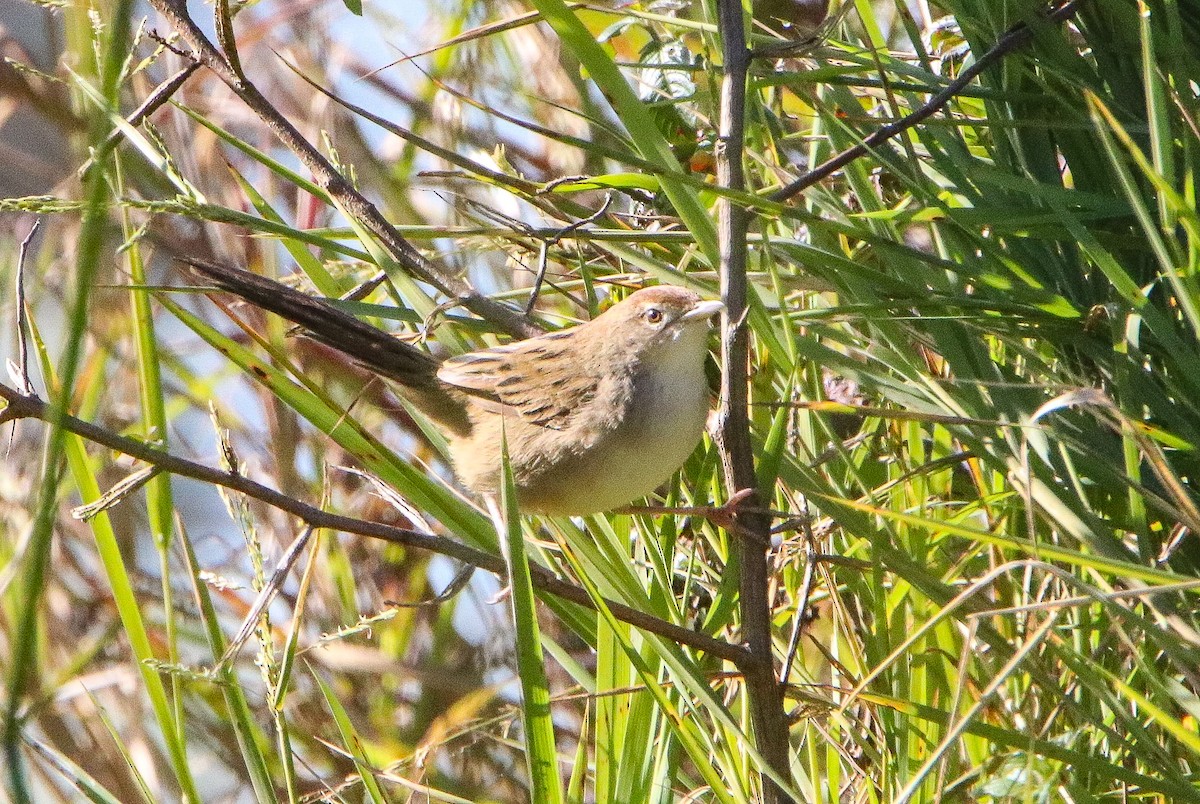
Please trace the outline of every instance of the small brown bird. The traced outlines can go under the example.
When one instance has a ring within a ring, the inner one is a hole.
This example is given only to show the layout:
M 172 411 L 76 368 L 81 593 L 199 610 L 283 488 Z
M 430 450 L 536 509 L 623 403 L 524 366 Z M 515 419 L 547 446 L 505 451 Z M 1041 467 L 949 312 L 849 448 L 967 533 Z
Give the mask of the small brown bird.
M 651 492 L 683 464 L 701 438 L 710 404 L 704 367 L 710 318 L 724 308 L 720 302 L 705 300 L 691 290 L 669 285 L 640 289 L 592 321 L 575 327 L 438 362 L 427 354 L 317 299 L 248 271 L 186 258 L 184 263 L 222 289 L 302 326 L 309 337 L 340 351 L 372 371 L 404 386 L 404 396 L 446 431 L 457 475 L 467 487 L 484 495 L 498 490 L 502 438 L 506 438 L 520 505 L 523 511 L 554 515 L 584 515 L 618 508 Z

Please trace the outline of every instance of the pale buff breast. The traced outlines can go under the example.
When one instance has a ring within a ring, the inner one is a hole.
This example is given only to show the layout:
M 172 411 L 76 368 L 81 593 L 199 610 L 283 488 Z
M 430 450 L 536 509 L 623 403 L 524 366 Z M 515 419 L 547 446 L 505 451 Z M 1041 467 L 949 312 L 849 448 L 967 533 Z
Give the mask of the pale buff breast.
M 484 433 L 505 428 L 510 456 L 541 455 L 545 460 L 530 466 L 516 479 L 522 511 L 552 515 L 571 515 L 614 509 L 652 493 L 690 456 L 702 437 L 709 407 L 709 396 L 704 371 L 706 327 L 696 326 L 681 330 L 679 337 L 660 345 L 644 357 L 632 389 L 632 396 L 620 421 L 612 423 L 583 422 L 572 435 L 573 449 L 546 449 L 563 434 L 527 424 L 512 416 L 491 415 L 478 430 L 476 439 L 456 446 L 456 461 L 462 481 L 476 490 L 495 491 L 499 485 L 498 470 L 500 454 L 485 456 L 475 453 L 476 460 L 463 460 L 460 450 L 478 450 L 491 441 Z M 521 460 L 512 460 L 513 465 L 527 464 Z

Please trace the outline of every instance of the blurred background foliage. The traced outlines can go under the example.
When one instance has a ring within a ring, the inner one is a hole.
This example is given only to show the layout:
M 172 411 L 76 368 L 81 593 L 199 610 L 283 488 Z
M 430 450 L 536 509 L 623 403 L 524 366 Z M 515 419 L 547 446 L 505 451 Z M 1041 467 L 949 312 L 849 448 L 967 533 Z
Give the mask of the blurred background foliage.
M 1196 213 L 1200 96 L 1200 5 L 1193 0 L 1082 0 L 1066 22 L 1046 22 L 1036 0 L 768 2 L 754 3 L 746 137 L 753 331 L 752 420 L 763 492 L 778 515 L 771 585 L 777 664 L 786 675 L 793 794 L 809 802 L 1200 801 L 1197 448 L 1200 444 L 1200 221 Z M 164 475 L 87 521 L 70 512 L 134 471 L 130 460 L 70 436 L 49 443 L 38 422 L 5 423 L 0 478 L 0 640 L 7 795 L 31 801 L 526 800 L 533 794 L 579 801 L 753 801 L 759 785 L 743 686 L 729 665 L 547 597 L 538 622 L 555 739 L 535 746 L 520 716 L 513 614 L 491 575 L 455 588 L 453 561 L 355 536 L 320 533 L 238 659 L 211 671 L 297 525 L 278 510 Z M 66 376 L 77 416 L 212 466 L 229 456 L 244 474 L 300 499 L 368 520 L 426 529 L 496 550 L 491 523 L 454 489 L 440 443 L 388 389 L 272 319 L 189 292 L 172 255 L 224 260 L 339 296 L 384 269 L 388 280 L 348 308 L 446 355 L 504 340 L 502 333 L 401 272 L 366 231 L 344 216 L 254 113 L 202 68 L 139 126 L 116 125 L 184 64 L 168 24 L 131 3 L 30 4 L 0 1 L 0 345 L 18 366 L 17 244 L 41 220 L 25 264 L 33 386 L 44 395 Z M 713 155 L 721 73 L 711 1 L 589 4 L 495 2 L 347 3 L 315 1 L 237 5 L 233 31 L 244 73 L 437 266 L 554 327 L 584 319 L 644 281 L 716 288 Z M 729 533 L 688 512 L 523 523 L 529 557 L 653 615 L 737 643 L 740 625 Z M 1034 34 L 930 117 L 795 197 L 781 191 L 812 167 L 919 108 L 1018 24 Z M 725 502 L 716 448 L 707 440 L 657 501 L 684 508 Z M 211 38 L 212 6 L 191 9 Z

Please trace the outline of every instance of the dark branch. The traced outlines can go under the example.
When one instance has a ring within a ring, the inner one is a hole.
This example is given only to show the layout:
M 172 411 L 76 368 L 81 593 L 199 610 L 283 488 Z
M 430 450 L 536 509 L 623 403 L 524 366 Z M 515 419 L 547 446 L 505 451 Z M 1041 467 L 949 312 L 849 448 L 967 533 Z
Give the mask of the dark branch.
M 747 307 L 747 249 L 748 209 L 722 196 L 717 205 L 722 299 L 726 307 L 722 329 L 723 373 L 717 435 L 728 490 L 753 490 L 734 505 L 736 529 L 732 531 L 739 568 L 739 599 L 743 637 L 752 661 L 743 668 L 755 743 L 768 767 L 761 769 L 762 800 L 768 804 L 789 800 L 777 779 L 790 781 L 788 732 L 783 705 L 783 689 L 775 677 L 767 555 L 770 539 L 770 517 L 761 513 L 750 434 L 748 413 L 749 351 L 750 342 L 745 322 Z M 717 186 L 741 193 L 746 189 L 743 164 L 746 81 L 750 62 L 741 0 L 718 0 L 718 19 L 724 65 L 716 152 Z
M 373 204 L 362 195 L 262 94 L 206 37 L 189 15 L 184 0 L 150 0 L 151 5 L 172 25 L 192 49 L 192 57 L 216 74 L 267 126 L 284 145 L 290 149 L 311 173 L 316 183 L 325 190 L 344 212 L 362 224 L 384 247 L 395 261 L 413 276 L 460 300 L 463 306 L 517 336 L 526 337 L 541 333 L 526 317 L 471 288 L 463 279 L 438 269 L 426 260 L 412 244 L 401 235 Z M 233 34 L 226 30 L 224 40 L 230 43 Z
M 1021 22 L 1009 28 L 987 52 L 971 65 L 963 69 L 959 75 L 925 104 L 906 117 L 882 126 L 858 144 L 836 155 L 809 172 L 768 196 L 771 201 L 784 202 L 823 180 L 876 147 L 923 121 L 941 109 L 962 91 L 980 74 L 1004 57 L 1032 40 L 1035 32 L 1027 23 Z M 1073 16 L 1082 0 L 1068 0 L 1060 5 L 1049 8 L 1042 17 L 1047 22 L 1060 22 Z
M 503 559 L 444 537 L 330 513 L 288 496 L 238 474 L 213 468 L 187 460 L 71 416 L 62 416 L 62 428 L 69 432 L 177 475 L 225 487 L 292 514 L 311 527 L 362 535 L 440 554 L 502 576 L 506 573 Z M 672 641 L 729 661 L 740 667 L 747 663 L 746 649 L 654 617 L 620 603 L 605 601 L 619 620 Z M 0 424 L 13 420 L 27 418 L 49 421 L 53 415 L 50 406 L 37 397 L 25 395 L 0 383 L 0 396 L 8 405 L 0 411 Z M 593 610 L 595 606 L 585 589 L 561 579 L 544 567 L 531 566 L 535 588 Z
M 161 84 L 127 117 L 128 124 L 133 127 L 138 126 L 171 99 L 201 65 L 196 62 L 190 62 Z M 106 138 L 103 148 L 112 150 L 125 136 L 124 129 L 117 128 Z M 90 158 L 79 170 L 81 175 L 89 171 L 94 164 L 94 158 Z

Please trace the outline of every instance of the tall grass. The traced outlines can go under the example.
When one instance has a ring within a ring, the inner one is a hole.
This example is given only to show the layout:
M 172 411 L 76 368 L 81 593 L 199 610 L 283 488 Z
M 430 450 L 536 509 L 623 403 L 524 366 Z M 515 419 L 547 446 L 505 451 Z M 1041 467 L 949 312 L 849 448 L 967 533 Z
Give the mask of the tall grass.
M 949 0 L 920 19 L 898 6 L 857 2 L 831 16 L 814 40 L 784 53 L 779 34 L 755 23 L 746 135 L 751 281 L 751 418 L 762 494 L 778 517 L 770 586 L 776 667 L 786 672 L 791 795 L 811 801 L 1200 801 L 1197 446 L 1200 442 L 1200 220 L 1196 215 L 1200 9 L 1194 1 L 1087 0 L 1066 23 L 1045 22 L 1040 4 Z M 461 800 L 754 801 L 764 772 L 746 688 L 732 664 L 625 624 L 604 599 L 734 643 L 741 639 L 733 533 L 696 509 L 727 501 L 716 447 L 707 440 L 657 500 L 685 512 L 506 522 L 504 539 L 524 531 L 524 557 L 586 587 L 597 612 L 542 593 L 536 610 L 519 567 L 510 599 L 491 597 L 510 581 L 480 574 L 460 587 L 449 559 L 344 534 L 317 531 L 247 648 L 218 665 L 276 557 L 304 528 L 258 501 L 163 475 L 86 524 L 54 505 L 38 530 L 29 511 L 55 493 L 87 502 L 131 472 L 129 462 L 66 433 L 43 464 L 39 424 L 22 421 L 0 472 L 0 669 L 5 675 L 6 792 L 18 800 L 400 800 Z M 38 388 L 59 401 L 53 376 L 75 377 L 71 413 L 210 465 L 221 464 L 327 510 L 438 533 L 499 553 L 494 524 L 450 482 L 441 439 L 394 394 L 272 319 L 186 293 L 167 259 L 173 252 L 237 262 L 269 274 L 303 273 L 323 295 L 338 296 L 385 267 L 390 279 L 368 297 L 339 304 L 446 354 L 502 341 L 502 326 L 449 307 L 431 285 L 410 280 L 370 229 L 348 219 L 247 110 L 202 69 L 107 158 L 93 158 L 94 198 L 69 185 L 36 199 L 0 199 L 0 209 L 42 214 L 49 234 L 25 269 L 38 334 L 86 349 L 44 350 Z M 432 52 L 357 80 L 384 60 L 355 45 L 369 34 L 338 7 L 292 11 L 264 3 L 233 17 L 242 68 L 270 100 L 442 271 L 461 273 L 496 299 L 519 307 L 545 267 L 534 319 L 552 327 L 594 315 L 608 297 L 647 280 L 716 288 L 715 183 L 706 171 L 718 113 L 720 39 L 709 4 L 600 10 L 536 0 L 543 25 L 518 5 L 433 7 L 419 42 Z M 62 76 L 101 141 L 180 61 L 112 16 L 96 27 L 73 8 Z M 1018 23 L 1035 34 L 933 115 L 786 202 L 771 196 L 814 166 L 916 110 Z M 82 288 L 87 319 L 61 333 L 53 323 L 57 288 Z M 97 67 L 96 44 L 132 36 L 118 81 Z M 367 3 L 373 29 L 398 39 L 407 22 Z M 388 133 L 307 82 L 391 122 Z M 14 255 L 0 271 L 12 288 Z

